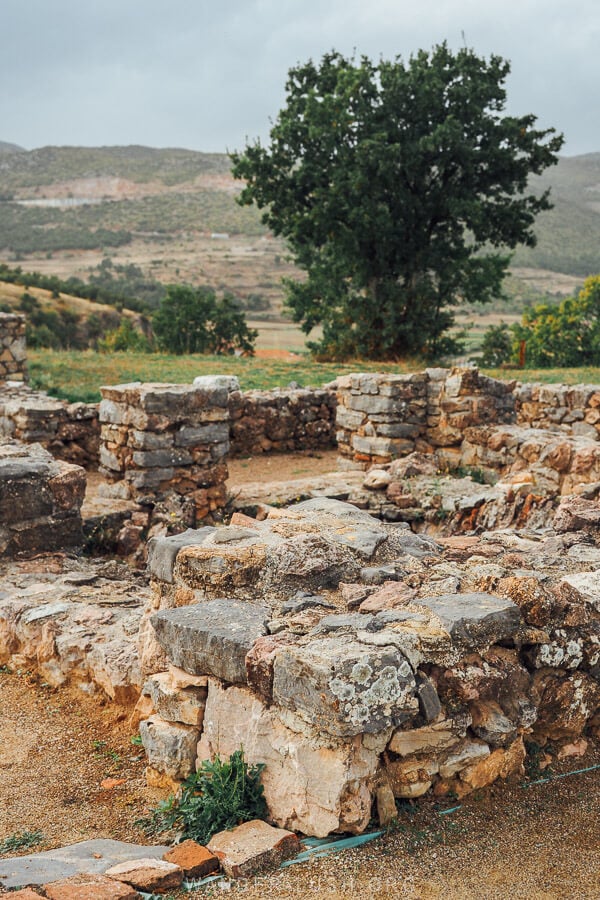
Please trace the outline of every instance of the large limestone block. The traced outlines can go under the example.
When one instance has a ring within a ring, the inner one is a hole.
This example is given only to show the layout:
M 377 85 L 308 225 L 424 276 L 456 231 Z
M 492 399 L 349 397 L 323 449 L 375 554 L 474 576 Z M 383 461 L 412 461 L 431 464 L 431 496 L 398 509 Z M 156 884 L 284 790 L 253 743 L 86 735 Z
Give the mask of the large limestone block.
M 270 617 L 270 612 L 266 607 L 235 600 L 217 599 L 169 610 L 160 611 L 152 617 L 151 622 L 159 641 L 171 663 L 194 675 L 210 674 L 232 683 L 247 683 L 245 656 L 258 638 L 266 633 L 266 624 Z
M 267 707 L 246 688 L 228 687 L 210 678 L 203 733 L 198 746 L 198 762 L 212 758 L 218 753 L 223 759 L 242 747 L 248 764 L 265 763 L 262 780 L 270 816 L 280 827 L 323 838 L 333 831 L 363 832 L 370 820 L 372 799 L 370 785 L 378 766 L 379 756 L 377 750 L 367 749 L 360 737 L 347 741 L 334 740 L 306 723 L 293 714 Z
M 470 649 L 481 649 L 513 635 L 519 627 L 521 619 L 519 607 L 508 599 L 481 592 L 460 594 L 447 594 L 435 597 L 420 598 L 419 603 L 429 608 L 442 622 L 457 645 Z
M 348 638 L 334 637 L 314 641 L 307 645 L 285 647 L 278 654 L 274 663 L 273 698 L 275 703 L 294 711 L 309 723 L 334 736 L 352 736 L 364 733 L 376 733 L 398 724 L 417 712 L 416 684 L 412 669 L 405 656 L 394 646 L 371 647 Z

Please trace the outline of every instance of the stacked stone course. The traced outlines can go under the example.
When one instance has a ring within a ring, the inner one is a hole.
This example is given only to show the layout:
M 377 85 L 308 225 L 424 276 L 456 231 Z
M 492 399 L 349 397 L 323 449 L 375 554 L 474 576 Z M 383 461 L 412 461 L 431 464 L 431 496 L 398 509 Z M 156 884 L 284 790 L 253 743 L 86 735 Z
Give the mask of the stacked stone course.
M 359 374 L 340 377 L 336 382 L 338 397 L 337 426 L 337 442 L 343 461 L 362 468 L 375 464 L 386 463 L 415 451 L 431 452 L 436 447 L 458 447 L 462 442 L 465 428 L 490 423 L 507 423 L 515 420 L 514 383 L 501 382 L 483 375 L 475 367 L 447 369 L 428 369 L 421 373 L 406 375 L 382 374 Z
M 517 423 L 534 428 L 541 428 L 571 432 L 575 435 L 597 440 L 600 433 L 600 385 L 588 384 L 571 385 L 559 384 L 524 383 L 516 385 L 514 392 Z
M 80 509 L 84 498 L 86 480 L 85 471 L 80 467 L 56 460 L 39 445 L 26 446 L 15 443 L 0 444 L 0 557 L 51 551 L 77 546 L 83 539 Z
M 27 376 L 25 330 L 25 317 L 10 313 L 0 313 L 0 382 L 4 380 L 15 381 L 25 381 Z
M 338 403 L 336 421 L 337 430 L 336 439 L 343 461 L 365 468 L 370 464 L 389 461 L 396 457 L 406 455 L 417 448 L 425 433 L 427 421 L 427 373 L 405 375 L 368 373 L 358 373 L 339 377 L 336 382 Z
M 180 782 L 204 759 L 227 756 L 242 747 L 249 763 L 264 763 L 263 783 L 271 817 L 279 826 L 320 836 L 339 830 L 358 833 L 369 825 L 374 797 L 413 799 L 433 790 L 439 798 L 451 792 L 459 798 L 500 778 L 522 774 L 527 740 L 587 747 L 583 732 L 597 733 L 600 724 L 598 564 L 600 551 L 587 534 L 573 534 L 567 508 L 553 530 L 527 537 L 504 531 L 438 542 L 412 533 L 406 526 L 387 526 L 348 504 L 318 497 L 283 510 L 271 510 L 263 522 L 238 516 L 229 527 L 189 532 L 186 538 L 154 541 L 149 559 L 155 592 L 140 629 L 140 662 L 149 677 L 140 710 L 147 723 L 140 728 L 154 784 Z M 599 538 L 597 510 L 591 528 Z M 584 516 L 585 508 L 570 508 L 571 513 Z
M 232 392 L 229 397 L 231 455 L 238 457 L 256 455 L 267 452 L 283 452 L 327 449 L 335 446 L 335 426 L 336 396 L 332 391 L 325 389 L 285 389 L 287 390 Z
M 24 385 L 10 388 L 0 386 L 0 438 L 13 438 L 26 444 L 39 443 L 55 457 L 88 468 L 95 468 L 98 464 L 99 440 L 98 404 L 69 403 L 53 398 L 42 392 L 36 392 Z
M 189 496 L 195 501 L 197 518 L 202 518 L 224 506 L 226 501 L 225 479 L 229 476 L 225 459 L 229 449 L 229 426 L 228 395 L 232 379 L 215 377 L 206 379 L 197 379 L 193 385 L 172 384 L 134 383 L 101 388 L 102 398 L 100 406 L 100 470 L 111 482 L 121 482 L 124 496 L 133 497 L 172 493 Z

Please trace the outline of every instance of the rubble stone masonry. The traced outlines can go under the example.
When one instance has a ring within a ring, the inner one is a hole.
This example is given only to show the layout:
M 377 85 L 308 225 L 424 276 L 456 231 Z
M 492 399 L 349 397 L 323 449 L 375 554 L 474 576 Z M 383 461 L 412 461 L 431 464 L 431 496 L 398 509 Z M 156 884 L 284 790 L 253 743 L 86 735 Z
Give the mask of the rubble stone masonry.
M 22 381 L 26 379 L 27 368 L 26 363 L 25 320 L 23 316 L 10 313 L 0 313 L 0 382 L 5 380 L 16 381 Z

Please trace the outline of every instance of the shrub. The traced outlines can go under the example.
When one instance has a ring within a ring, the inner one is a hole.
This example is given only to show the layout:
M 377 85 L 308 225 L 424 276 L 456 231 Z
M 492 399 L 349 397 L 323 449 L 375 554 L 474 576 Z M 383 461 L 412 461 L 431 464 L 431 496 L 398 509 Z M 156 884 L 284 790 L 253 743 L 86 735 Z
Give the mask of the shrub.
M 223 760 L 217 755 L 213 761 L 204 761 L 200 769 L 184 782 L 178 796 L 172 796 L 157 807 L 149 820 L 141 822 L 149 831 L 164 831 L 175 827 L 181 828 L 184 838 L 192 839 L 204 845 L 217 832 L 235 827 L 243 822 L 267 817 L 267 809 L 260 777 L 264 764 L 248 766 L 244 757 L 243 748 L 234 752 L 228 760 Z

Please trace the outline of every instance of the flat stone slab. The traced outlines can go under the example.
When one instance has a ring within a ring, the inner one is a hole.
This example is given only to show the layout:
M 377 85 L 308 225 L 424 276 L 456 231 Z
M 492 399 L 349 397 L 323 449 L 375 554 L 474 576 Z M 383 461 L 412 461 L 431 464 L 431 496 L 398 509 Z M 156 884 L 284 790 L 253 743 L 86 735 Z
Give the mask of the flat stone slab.
M 519 607 L 510 600 L 483 592 L 473 592 L 462 594 L 447 594 L 434 597 L 419 598 L 418 603 L 430 609 L 440 620 L 451 636 L 454 643 L 470 649 L 480 649 L 511 636 L 520 625 L 521 619 Z
M 169 846 L 145 846 L 108 839 L 97 839 L 82 842 L 51 850 L 24 856 L 0 859 L 0 886 L 6 889 L 32 884 L 40 885 L 67 878 L 80 873 L 103 874 L 108 868 L 125 861 L 150 857 L 160 859 L 169 850 Z
M 178 553 L 183 547 L 202 544 L 206 538 L 216 530 L 213 526 L 207 526 L 197 529 L 189 529 L 181 534 L 151 538 L 148 544 L 148 569 L 152 578 L 169 583 L 173 583 L 173 570 Z
M 231 683 L 247 683 L 245 657 L 257 639 L 266 633 L 266 625 L 271 616 L 267 607 L 232 599 L 217 599 L 159 612 L 150 619 L 159 641 L 171 663 L 194 675 L 213 675 Z

